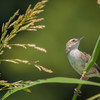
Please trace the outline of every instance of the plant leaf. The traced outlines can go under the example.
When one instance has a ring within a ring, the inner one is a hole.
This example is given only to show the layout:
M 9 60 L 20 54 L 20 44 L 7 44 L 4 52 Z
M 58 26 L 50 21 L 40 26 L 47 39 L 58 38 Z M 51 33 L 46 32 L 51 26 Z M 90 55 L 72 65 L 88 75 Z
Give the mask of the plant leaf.
M 93 100 L 99 97 L 100 97 L 100 94 L 97 94 L 93 96 L 85 100 Z
M 23 89 L 25 92 L 31 93 L 31 90 L 27 88 Z
M 0 99 L 3 100 L 7 98 L 7 97 L 16 92 L 20 90 L 22 90 L 26 88 L 28 88 L 32 86 L 39 85 L 37 84 L 50 83 L 63 83 L 76 84 L 82 84 L 87 85 L 100 86 L 100 83 L 93 82 L 89 81 L 81 80 L 73 78 L 69 78 L 59 77 L 53 77 L 55 78 L 42 79 L 35 81 L 29 82 L 31 83 L 22 84 L 16 88 L 14 88 L 10 90 L 8 90 L 8 92 Z

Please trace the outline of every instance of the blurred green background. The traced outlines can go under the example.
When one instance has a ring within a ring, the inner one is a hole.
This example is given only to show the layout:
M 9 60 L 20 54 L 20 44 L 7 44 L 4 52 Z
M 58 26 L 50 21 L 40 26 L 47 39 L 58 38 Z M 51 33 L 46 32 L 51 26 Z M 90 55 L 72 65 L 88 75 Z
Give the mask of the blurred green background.
M 83 36 L 85 37 L 81 42 L 80 46 L 80 50 L 84 51 L 90 54 L 91 54 L 95 45 L 97 39 L 100 34 L 100 5 L 98 5 L 96 0 L 49 0 L 44 9 L 45 11 L 38 17 L 42 17 L 46 19 L 38 24 L 42 24 L 46 25 L 46 28 L 42 30 L 38 30 L 37 32 L 29 32 L 25 31 L 21 32 L 14 38 L 9 42 L 12 43 L 32 43 L 44 48 L 48 51 L 46 54 L 42 52 L 35 50 L 32 48 L 25 49 L 18 47 L 13 47 L 11 50 L 5 49 L 5 51 L 1 58 L 13 58 L 28 59 L 29 61 L 34 60 L 40 60 L 39 64 L 48 68 L 52 69 L 54 72 L 53 74 L 50 74 L 43 71 L 41 72 L 36 68 L 33 66 L 22 64 L 17 65 L 15 64 L 2 62 L 0 65 L 1 79 L 11 82 L 22 80 L 26 81 L 27 80 L 35 80 L 43 78 L 56 77 L 67 77 L 80 78 L 80 74 L 79 76 L 73 69 L 69 63 L 65 52 L 65 46 L 67 41 L 72 38 L 78 38 Z M 30 88 L 32 92 L 33 93 L 27 93 L 23 91 L 18 91 L 20 92 L 15 93 L 6 99 L 7 100 L 71 100 L 73 94 L 74 88 L 78 85 L 66 84 L 41 84 Z M 13 14 L 17 9 L 20 9 L 20 14 L 23 14 L 27 8 L 29 4 L 35 5 L 39 0 L 0 0 L 0 26 L 1 28 L 3 22 L 4 24 Z M 83 86 L 82 89 L 82 95 L 77 99 L 82 100 L 83 100 L 89 97 L 98 93 L 100 93 L 100 88 L 92 86 Z M 96 78 L 89 79 L 100 83 L 100 79 Z M 97 60 L 97 63 L 100 67 L 100 54 Z M 0 92 L 0 98 L 3 96 L 6 91 L 2 91 L 4 92 Z

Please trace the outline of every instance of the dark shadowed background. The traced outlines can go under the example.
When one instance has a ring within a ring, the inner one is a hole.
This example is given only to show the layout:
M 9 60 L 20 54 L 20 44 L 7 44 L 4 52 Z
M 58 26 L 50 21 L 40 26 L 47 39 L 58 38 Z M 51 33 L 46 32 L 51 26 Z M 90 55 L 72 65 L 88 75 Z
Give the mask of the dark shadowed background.
M 20 64 L 4 63 L 4 62 L 0 64 L 1 79 L 11 82 L 22 80 L 26 81 L 27 80 L 35 80 L 43 78 L 58 77 L 67 77 L 80 78 L 80 74 L 79 76 L 73 69 L 69 63 L 65 52 L 65 46 L 67 41 L 72 38 L 78 38 L 83 36 L 86 37 L 82 40 L 79 48 L 83 51 L 87 52 L 87 53 L 91 54 L 95 45 L 97 39 L 100 34 L 100 5 L 98 5 L 96 0 L 49 0 L 44 9 L 45 11 L 38 17 L 42 17 L 46 19 L 45 20 L 39 23 L 46 25 L 46 28 L 42 30 L 38 30 L 37 32 L 29 32 L 25 31 L 21 32 L 14 38 L 9 42 L 12 43 L 32 43 L 44 48 L 48 51 L 46 54 L 42 52 L 35 50 L 32 48 L 25 49 L 18 47 L 13 47 L 11 50 L 5 49 L 5 51 L 1 58 L 15 58 L 33 60 L 40 60 L 39 64 L 48 68 L 52 69 L 54 72 L 53 74 L 50 74 L 43 71 L 41 72 L 36 68 L 35 67 L 30 65 Z M 74 88 L 78 85 L 66 84 L 41 84 L 30 88 L 32 92 L 33 93 L 27 93 L 23 91 L 18 91 L 20 92 L 15 93 L 6 99 L 7 100 L 71 100 L 73 94 Z M 30 4 L 34 5 L 40 0 L 0 0 L 0 29 L 3 23 L 7 22 L 9 19 L 17 9 L 20 9 L 20 14 L 23 14 L 29 5 Z M 82 93 L 81 97 L 77 98 L 80 100 L 83 100 L 89 97 L 98 93 L 100 93 L 100 88 L 92 86 L 83 86 L 82 89 Z M 96 78 L 89 79 L 100 83 L 100 79 Z M 100 54 L 97 60 L 97 63 L 100 67 Z M 6 91 L 2 92 L 0 92 L 0 98 L 3 96 Z

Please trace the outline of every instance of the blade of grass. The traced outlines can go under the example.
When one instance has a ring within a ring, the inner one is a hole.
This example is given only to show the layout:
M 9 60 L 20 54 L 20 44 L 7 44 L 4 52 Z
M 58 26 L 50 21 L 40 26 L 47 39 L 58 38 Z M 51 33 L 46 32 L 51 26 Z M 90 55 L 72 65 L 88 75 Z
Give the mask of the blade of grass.
M 91 57 L 86 67 L 85 68 L 85 69 L 81 77 L 81 79 L 84 79 L 85 76 L 87 72 L 88 72 L 95 62 L 99 54 L 100 50 L 100 35 L 97 41 L 94 49 Z M 79 94 L 74 93 L 72 100 L 76 100 L 78 95 Z M 76 90 L 78 92 L 79 92 L 82 86 L 82 84 L 79 84 Z
M 100 94 L 97 94 L 93 96 L 85 100 L 93 100 L 99 97 L 100 97 Z
M 99 54 L 100 48 L 100 35 L 97 41 L 94 49 L 91 57 L 86 67 L 85 68 L 84 72 L 86 72 L 87 73 L 93 65 L 95 62 Z
M 75 84 L 80 84 L 89 85 L 100 86 L 100 83 L 93 82 L 89 81 L 81 80 L 73 78 L 69 78 L 59 77 L 53 77 L 55 78 L 41 79 L 36 81 L 32 81 L 32 82 L 26 84 L 22 84 L 19 86 L 8 91 L 1 99 L 2 100 L 6 99 L 7 97 L 16 92 L 20 90 L 22 90 L 26 88 L 28 88 L 32 86 L 39 85 L 37 84 L 50 83 L 62 83 Z

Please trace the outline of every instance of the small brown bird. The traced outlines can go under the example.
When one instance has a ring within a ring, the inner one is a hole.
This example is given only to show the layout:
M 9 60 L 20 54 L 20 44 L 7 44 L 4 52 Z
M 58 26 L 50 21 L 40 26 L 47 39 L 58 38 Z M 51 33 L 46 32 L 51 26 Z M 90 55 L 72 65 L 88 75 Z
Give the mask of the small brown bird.
M 70 63 L 75 70 L 76 70 L 81 76 L 83 72 L 85 67 L 87 64 L 90 58 L 90 55 L 85 53 L 86 52 L 81 52 L 78 48 L 80 41 L 81 40 L 84 38 L 82 37 L 78 39 L 75 39 L 75 38 L 68 41 L 66 45 L 66 52 Z M 96 63 L 91 67 L 91 68 L 87 74 L 85 75 L 88 77 L 94 77 L 95 76 L 100 77 L 100 69 Z

